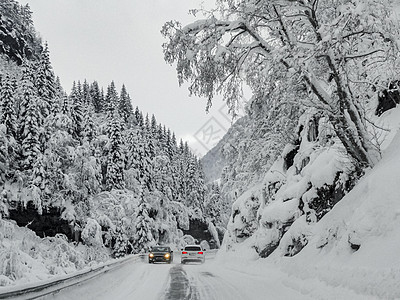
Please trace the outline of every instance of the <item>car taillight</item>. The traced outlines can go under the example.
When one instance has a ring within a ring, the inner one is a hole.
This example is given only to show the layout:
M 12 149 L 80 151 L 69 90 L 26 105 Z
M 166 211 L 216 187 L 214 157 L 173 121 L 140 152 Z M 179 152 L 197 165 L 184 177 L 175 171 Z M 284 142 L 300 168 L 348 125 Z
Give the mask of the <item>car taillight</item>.
M 198 252 L 198 254 L 203 254 L 203 252 Z
M 182 254 L 187 254 L 187 252 L 185 251 L 183 251 Z

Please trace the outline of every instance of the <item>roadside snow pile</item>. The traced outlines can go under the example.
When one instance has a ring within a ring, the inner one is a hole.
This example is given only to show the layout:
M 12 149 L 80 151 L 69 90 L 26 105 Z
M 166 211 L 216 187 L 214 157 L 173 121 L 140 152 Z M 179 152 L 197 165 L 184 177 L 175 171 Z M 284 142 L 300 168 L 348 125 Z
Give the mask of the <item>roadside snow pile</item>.
M 400 133 L 398 133 L 389 147 L 383 154 L 383 159 L 356 185 L 354 189 L 339 202 L 329 213 L 310 229 L 314 235 L 307 246 L 296 257 L 278 260 L 285 265 L 284 269 L 290 273 L 303 278 L 317 278 L 335 286 L 340 285 L 350 288 L 361 294 L 373 295 L 387 299 L 400 299 L 400 262 L 399 258 L 400 240 L 400 203 L 399 198 L 400 176 L 400 158 L 398 150 L 400 146 Z
M 310 282 L 317 282 L 333 287 L 339 286 L 357 294 L 382 299 L 400 299 L 400 262 L 399 258 L 400 240 L 400 203 L 399 198 L 400 176 L 400 156 L 398 150 L 400 146 L 400 107 L 384 113 L 380 119 L 374 120 L 375 124 L 391 130 L 378 137 L 383 151 L 381 161 L 358 181 L 354 181 L 354 169 L 344 154 L 340 142 L 333 136 L 326 121 L 311 113 L 305 114 L 299 125 L 300 141 L 298 145 L 288 145 L 281 156 L 267 173 L 263 182 L 239 197 L 233 206 L 233 211 L 219 256 L 220 260 L 254 261 L 262 257 L 268 257 L 264 262 L 278 264 L 286 273 Z
M 61 234 L 55 237 L 39 238 L 34 232 L 27 228 L 17 226 L 14 221 L 0 219 L 0 286 L 14 285 L 43 280 L 55 275 L 61 275 L 74 272 L 81 269 L 91 263 L 95 263 L 102 262 L 109 258 L 109 254 L 103 251 L 85 246 L 81 244 L 76 246 L 67 242 L 67 238 Z
M 278 248 L 282 238 L 292 225 L 299 217 L 304 216 L 304 221 L 315 223 L 323 217 L 352 187 L 354 169 L 350 161 L 344 154 L 344 149 L 339 139 L 335 138 L 329 122 L 314 109 L 310 109 L 301 117 L 298 128 L 298 141 L 285 147 L 281 157 L 275 162 L 265 176 L 263 182 L 244 193 L 237 199 L 233 206 L 233 211 L 224 240 L 225 249 L 231 249 L 248 238 L 247 244 L 254 248 L 261 257 L 267 257 L 277 249 L 284 255 L 292 256 L 298 252 L 307 244 L 308 238 L 302 230 L 292 231 L 293 237 L 285 241 L 285 245 Z

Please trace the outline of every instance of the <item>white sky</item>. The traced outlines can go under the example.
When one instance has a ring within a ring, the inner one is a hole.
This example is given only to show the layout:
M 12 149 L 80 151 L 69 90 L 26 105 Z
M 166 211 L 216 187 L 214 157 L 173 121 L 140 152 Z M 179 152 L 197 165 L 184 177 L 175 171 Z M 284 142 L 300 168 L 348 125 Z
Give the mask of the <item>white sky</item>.
M 187 87 L 179 88 L 174 66 L 167 65 L 163 59 L 162 44 L 165 40 L 160 33 L 162 25 L 167 21 L 175 19 L 184 24 L 190 23 L 195 18 L 188 14 L 189 9 L 200 8 L 204 1 L 200 0 L 46 0 L 20 0 L 21 4 L 29 3 L 32 11 L 35 28 L 49 45 L 51 61 L 55 72 L 60 78 L 65 90 L 69 92 L 73 81 L 86 79 L 90 82 L 97 80 L 105 89 L 113 79 L 119 91 L 124 82 L 133 100 L 133 107 L 138 106 L 145 113 L 154 114 L 158 121 L 170 128 L 178 137 L 188 141 L 193 151 L 199 155 L 205 154 L 216 142 L 230 126 L 230 122 L 226 115 L 227 110 L 221 100 L 215 102 L 209 114 L 205 113 L 206 100 L 188 96 Z M 214 0 L 206 0 L 206 8 L 214 6 Z

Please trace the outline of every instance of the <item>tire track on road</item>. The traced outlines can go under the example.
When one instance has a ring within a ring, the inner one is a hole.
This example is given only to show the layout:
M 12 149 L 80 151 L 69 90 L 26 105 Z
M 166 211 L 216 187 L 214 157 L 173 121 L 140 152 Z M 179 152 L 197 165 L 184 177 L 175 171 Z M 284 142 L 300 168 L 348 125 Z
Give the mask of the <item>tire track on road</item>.
M 192 285 L 185 271 L 180 265 L 176 265 L 170 269 L 169 276 L 169 285 L 168 290 L 165 295 L 165 300 L 199 300 L 199 294 L 195 286 Z

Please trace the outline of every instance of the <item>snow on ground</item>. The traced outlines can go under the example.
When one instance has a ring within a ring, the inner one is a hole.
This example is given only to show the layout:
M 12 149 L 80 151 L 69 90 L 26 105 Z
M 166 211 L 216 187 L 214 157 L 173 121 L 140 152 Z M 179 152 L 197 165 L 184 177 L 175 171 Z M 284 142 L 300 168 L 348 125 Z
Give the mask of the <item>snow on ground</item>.
M 120 268 L 111 271 L 97 278 L 84 282 L 77 286 L 65 289 L 54 295 L 48 296 L 40 299 L 53 299 L 57 300 L 70 299 L 99 299 L 144 299 L 148 300 L 157 299 L 227 300 L 259 299 L 285 300 L 290 299 L 303 300 L 318 299 L 331 300 L 335 299 L 370 300 L 379 298 L 372 296 L 361 295 L 343 286 L 334 286 L 318 279 L 302 279 L 280 270 L 278 266 L 270 261 L 250 259 L 248 255 L 244 257 L 237 252 L 231 252 L 227 255 L 222 252 L 215 259 L 208 254 L 205 264 L 192 264 L 180 265 L 180 257 L 176 254 L 174 264 L 150 264 L 138 261 L 127 264 Z
M 246 286 L 243 287 L 246 291 L 253 290 L 252 298 L 241 298 L 244 299 L 260 299 L 260 296 L 265 295 L 265 299 L 308 299 L 331 300 L 343 299 L 354 300 L 363 300 L 382 299 L 377 297 L 368 295 L 368 296 L 360 294 L 348 288 L 338 285 L 332 285 L 317 278 L 303 278 L 290 274 L 285 270 L 281 270 L 279 265 L 267 259 L 258 259 L 250 260 L 240 255 L 230 253 L 227 257 L 221 253 L 218 258 L 216 267 L 226 273 L 228 277 L 237 277 L 231 281 L 241 286 L 240 281 L 247 277 L 254 278 L 258 278 L 258 283 L 264 288 L 264 292 L 260 292 L 260 287 Z
M 123 265 L 121 268 L 109 272 L 95 279 L 84 282 L 79 285 L 63 290 L 55 295 L 49 295 L 40 299 L 47 299 L 68 300 L 73 299 L 92 300 L 111 299 L 115 300 L 134 299 L 158 299 L 162 293 L 168 276 L 171 265 L 163 264 L 150 265 L 142 262 L 134 262 L 132 263 Z
M 400 203 L 399 199 L 400 175 L 400 157 L 398 153 L 400 146 L 400 133 L 397 133 L 392 142 L 383 154 L 383 159 L 371 170 L 360 181 L 351 192 L 347 195 L 313 228 L 314 236 L 307 246 L 297 255 L 292 258 L 281 258 L 278 262 L 284 264 L 284 269 L 290 273 L 303 278 L 317 278 L 331 285 L 344 286 L 366 295 L 374 295 L 384 299 L 400 299 L 400 261 L 399 257 L 400 241 Z
M 48 279 L 55 276 L 60 276 L 93 266 L 108 259 L 109 255 L 104 247 L 100 248 L 88 247 L 81 244 L 77 245 L 68 242 L 66 237 L 62 235 L 58 235 L 54 237 L 39 238 L 34 232 L 27 228 L 17 226 L 14 221 L 0 219 L 0 292 L 2 286 L 13 285 L 21 285 Z
M 239 269 L 262 274 L 268 276 L 271 269 L 279 269 L 289 277 L 284 283 L 288 286 L 316 299 L 400 299 L 400 200 L 399 196 L 400 178 L 400 156 L 398 150 L 400 146 L 400 107 L 384 113 L 381 118 L 373 121 L 382 128 L 387 128 L 380 137 L 382 158 L 373 169 L 367 170 L 366 174 L 346 196 L 341 200 L 319 221 L 307 222 L 305 215 L 298 217 L 281 239 L 277 249 L 266 259 L 261 259 L 254 249 L 267 244 L 271 241 L 279 241 L 281 227 L 273 226 L 274 220 L 286 220 L 296 213 L 290 199 L 297 199 L 304 190 L 304 177 L 315 186 L 320 186 L 324 182 L 332 182 L 333 178 L 325 175 L 334 174 L 343 167 L 338 168 L 334 163 L 336 157 L 341 157 L 340 164 L 347 165 L 339 151 L 335 155 L 333 146 L 325 149 L 317 147 L 315 152 L 307 152 L 310 147 L 301 147 L 310 159 L 301 172 L 303 179 L 297 175 L 291 176 L 289 168 L 284 184 L 274 196 L 272 203 L 261 204 L 258 215 L 254 219 L 266 224 L 272 228 L 258 228 L 250 237 L 239 240 L 226 234 L 229 238 L 224 240 L 219 256 L 227 264 L 244 260 Z M 282 171 L 280 167 L 282 161 L 278 161 L 266 176 L 267 184 L 277 182 Z M 304 248 L 293 257 L 286 257 L 288 245 L 300 238 Z M 249 195 L 245 194 L 233 205 L 246 212 Z M 311 189 L 301 197 L 304 201 L 315 196 L 315 190 Z M 295 165 L 301 166 L 303 152 L 299 151 L 295 158 Z M 233 228 L 238 231 L 240 225 Z

